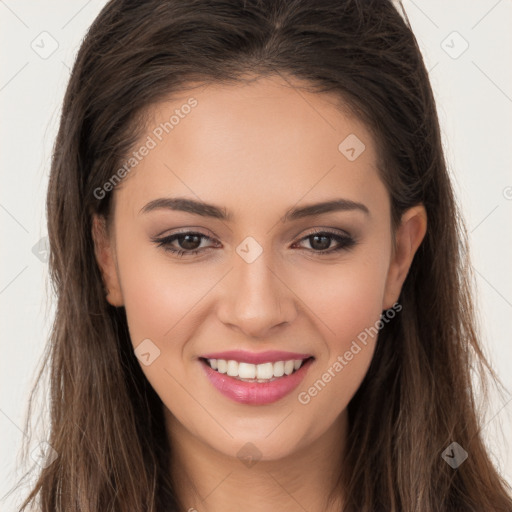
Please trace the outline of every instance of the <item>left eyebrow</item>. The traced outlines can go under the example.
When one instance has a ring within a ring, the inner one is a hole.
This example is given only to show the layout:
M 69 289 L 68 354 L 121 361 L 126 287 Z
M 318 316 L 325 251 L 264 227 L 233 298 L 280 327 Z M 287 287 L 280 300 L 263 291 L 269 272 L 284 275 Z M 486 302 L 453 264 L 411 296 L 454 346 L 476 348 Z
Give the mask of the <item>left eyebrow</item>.
M 295 208 L 288 211 L 283 218 L 283 222 L 292 221 L 306 217 L 313 216 L 336 211 L 360 211 L 370 216 L 370 212 L 367 206 L 362 203 L 357 202 L 347 199 L 337 199 L 308 205 L 299 208 Z
M 159 198 L 149 202 L 141 209 L 139 213 L 147 213 L 154 210 L 161 209 L 168 209 L 186 212 L 206 217 L 210 217 L 227 221 L 233 221 L 233 215 L 227 212 L 225 208 L 221 208 L 217 206 L 199 201 L 183 198 Z M 283 222 L 288 222 L 307 217 L 338 211 L 360 211 L 367 215 L 371 215 L 368 207 L 362 203 L 357 202 L 347 199 L 336 199 L 327 201 L 290 209 L 286 212 L 283 218 Z

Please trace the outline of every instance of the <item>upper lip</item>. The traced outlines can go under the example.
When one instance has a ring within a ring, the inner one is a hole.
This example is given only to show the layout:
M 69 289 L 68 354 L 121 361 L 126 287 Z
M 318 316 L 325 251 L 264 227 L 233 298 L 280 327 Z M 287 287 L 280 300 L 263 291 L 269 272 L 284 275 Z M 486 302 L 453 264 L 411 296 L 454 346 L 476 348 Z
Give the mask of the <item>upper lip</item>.
M 291 360 L 306 359 L 312 357 L 312 354 L 297 353 L 282 351 L 271 351 L 259 352 L 259 353 L 240 350 L 231 350 L 227 351 L 207 354 L 200 356 L 205 359 L 213 359 L 234 360 L 240 362 L 255 364 L 259 364 L 269 362 L 273 362 Z

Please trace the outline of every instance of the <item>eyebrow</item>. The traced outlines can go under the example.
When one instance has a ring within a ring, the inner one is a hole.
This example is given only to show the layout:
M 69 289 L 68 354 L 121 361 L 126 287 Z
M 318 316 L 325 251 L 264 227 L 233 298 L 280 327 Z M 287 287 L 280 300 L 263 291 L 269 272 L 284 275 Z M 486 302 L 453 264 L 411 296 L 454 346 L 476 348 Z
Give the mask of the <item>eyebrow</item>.
M 205 217 L 209 217 L 229 222 L 233 220 L 233 215 L 227 212 L 226 209 L 211 204 L 184 198 L 177 197 L 173 198 L 159 198 L 151 201 L 142 208 L 139 213 L 146 213 L 160 209 L 168 209 L 187 212 Z M 331 212 L 342 211 L 360 211 L 369 216 L 370 214 L 368 207 L 362 203 L 346 199 L 341 198 L 289 209 L 285 214 L 282 221 L 287 222 Z

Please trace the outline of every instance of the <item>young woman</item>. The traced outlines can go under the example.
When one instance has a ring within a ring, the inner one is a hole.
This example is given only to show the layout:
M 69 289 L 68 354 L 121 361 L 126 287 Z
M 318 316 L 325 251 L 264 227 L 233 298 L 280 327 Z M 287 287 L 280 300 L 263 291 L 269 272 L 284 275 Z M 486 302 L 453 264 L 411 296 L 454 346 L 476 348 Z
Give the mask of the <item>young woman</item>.
M 47 442 L 54 452 L 21 510 L 36 502 L 42 512 L 227 511 L 447 511 L 512 511 L 511 491 L 493 466 L 484 444 L 472 389 L 472 369 L 495 377 L 480 348 L 473 312 L 465 232 L 446 169 L 434 99 L 420 51 L 410 27 L 390 0 L 347 0 L 111 0 L 97 17 L 80 48 L 67 90 L 52 165 L 47 201 L 51 272 L 58 300 L 46 367 L 51 378 L 51 427 Z

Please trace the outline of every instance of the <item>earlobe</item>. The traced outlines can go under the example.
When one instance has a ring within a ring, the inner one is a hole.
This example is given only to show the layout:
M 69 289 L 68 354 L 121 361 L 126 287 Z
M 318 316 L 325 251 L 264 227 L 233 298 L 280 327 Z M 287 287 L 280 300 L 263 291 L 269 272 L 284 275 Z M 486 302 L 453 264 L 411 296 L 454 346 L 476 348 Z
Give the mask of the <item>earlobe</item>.
M 106 224 L 106 220 L 103 216 L 97 215 L 93 215 L 92 220 L 92 226 L 91 233 L 94 245 L 95 258 L 101 272 L 106 295 L 106 300 L 113 306 L 119 307 L 124 305 L 123 299 L 120 286 L 115 257 L 115 251 L 111 240 L 109 236 Z
M 397 302 L 404 282 L 408 273 L 416 252 L 424 238 L 427 228 L 427 217 L 425 207 L 421 204 L 407 210 L 402 216 L 401 222 L 396 232 L 396 246 L 391 260 L 386 283 L 382 310 L 391 308 L 393 304 Z

